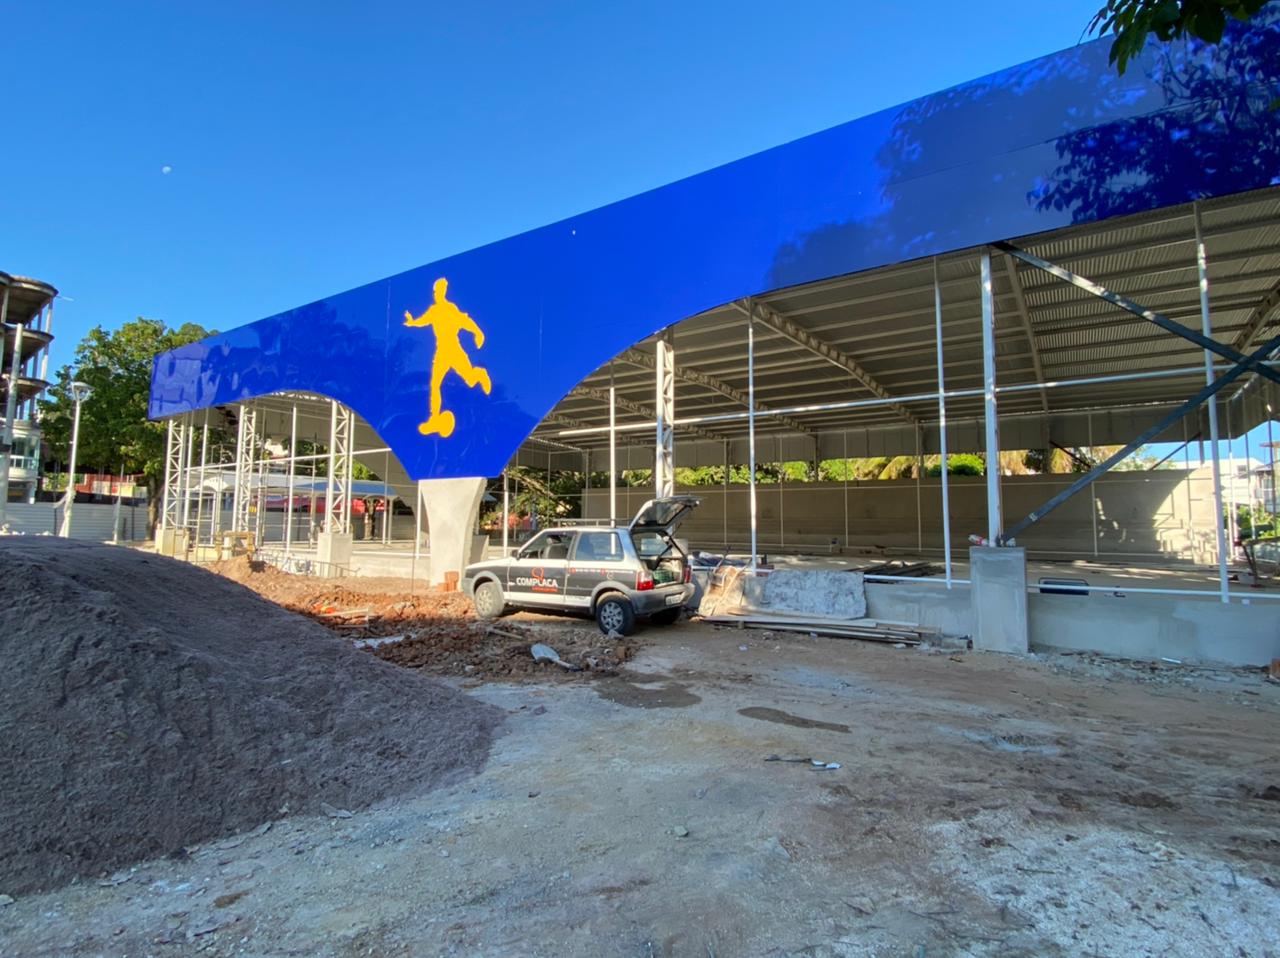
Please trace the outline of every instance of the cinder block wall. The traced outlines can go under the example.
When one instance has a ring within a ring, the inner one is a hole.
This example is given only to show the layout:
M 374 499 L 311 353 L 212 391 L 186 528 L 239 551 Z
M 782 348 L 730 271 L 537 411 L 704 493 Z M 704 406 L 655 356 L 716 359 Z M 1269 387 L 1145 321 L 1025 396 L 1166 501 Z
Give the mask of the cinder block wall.
M 1213 499 L 1211 481 L 1180 470 L 1158 470 L 1150 472 L 1113 473 L 1095 483 L 1093 493 L 1082 491 L 1018 538 L 1018 543 L 1038 557 L 1088 557 L 1093 555 L 1095 518 L 1099 557 L 1146 557 L 1206 563 L 1214 561 Z M 759 542 L 764 551 L 815 552 L 881 550 L 897 553 L 941 553 L 943 544 L 940 478 L 832 483 L 761 484 L 757 488 Z M 750 541 L 747 485 L 685 487 L 678 490 L 702 497 L 702 505 L 680 531 L 696 548 L 744 548 Z M 967 535 L 986 533 L 986 487 L 982 477 L 951 477 L 949 484 L 952 546 L 959 553 L 968 548 Z M 1005 525 L 1010 526 L 1074 481 L 1075 476 L 1013 476 L 1002 479 Z M 650 489 L 618 488 L 618 510 L 627 518 L 653 493 Z M 592 489 L 586 496 L 585 516 L 597 519 L 608 515 L 608 489 Z

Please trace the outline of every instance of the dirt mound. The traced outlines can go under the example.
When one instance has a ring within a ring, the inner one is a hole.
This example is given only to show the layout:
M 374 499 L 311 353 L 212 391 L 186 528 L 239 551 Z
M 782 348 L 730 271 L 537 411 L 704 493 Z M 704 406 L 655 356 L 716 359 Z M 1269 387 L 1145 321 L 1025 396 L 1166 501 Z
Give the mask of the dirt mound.
M 0 538 L 0 704 L 0 892 L 14 893 L 55 885 L 77 875 L 95 875 L 129 862 L 175 852 L 194 842 L 243 830 L 284 813 L 319 811 L 321 803 L 352 809 L 394 794 L 458 779 L 483 765 L 499 712 L 446 687 L 351 648 L 324 628 L 266 601 L 239 585 L 190 565 L 128 549 L 33 537 Z

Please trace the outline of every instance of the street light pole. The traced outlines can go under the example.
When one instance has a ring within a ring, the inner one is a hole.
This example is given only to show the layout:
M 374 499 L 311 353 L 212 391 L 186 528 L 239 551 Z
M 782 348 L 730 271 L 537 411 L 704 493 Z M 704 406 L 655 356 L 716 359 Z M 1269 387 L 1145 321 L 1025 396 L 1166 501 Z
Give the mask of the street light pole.
M 70 450 L 68 488 L 59 536 L 65 538 L 70 536 L 72 516 L 75 494 L 75 477 L 79 428 L 82 403 L 91 395 L 92 389 L 88 384 L 74 380 L 70 385 L 70 392 L 75 404 L 74 409 L 73 427 Z

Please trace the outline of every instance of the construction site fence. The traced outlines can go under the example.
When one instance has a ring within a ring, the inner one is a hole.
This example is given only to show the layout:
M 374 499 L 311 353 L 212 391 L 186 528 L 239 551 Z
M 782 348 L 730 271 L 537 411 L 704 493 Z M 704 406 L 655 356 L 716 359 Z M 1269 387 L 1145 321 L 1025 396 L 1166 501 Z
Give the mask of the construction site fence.
M 117 520 L 117 508 L 115 504 L 91 503 L 75 503 L 69 537 L 82 540 L 105 541 L 116 539 L 123 541 L 139 541 L 148 538 L 148 510 L 146 505 L 120 505 L 118 513 L 118 528 L 112 529 Z M 7 504 L 5 521 L 12 533 L 31 535 L 59 535 L 63 524 L 64 506 L 52 503 L 11 503 Z

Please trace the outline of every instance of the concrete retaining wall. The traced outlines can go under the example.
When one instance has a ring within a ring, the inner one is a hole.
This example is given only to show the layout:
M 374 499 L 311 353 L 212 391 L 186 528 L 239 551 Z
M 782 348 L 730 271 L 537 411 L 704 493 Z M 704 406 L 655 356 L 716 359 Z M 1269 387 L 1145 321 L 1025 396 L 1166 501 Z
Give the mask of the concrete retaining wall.
M 1034 648 L 1102 651 L 1109 654 L 1138 659 L 1173 658 L 1185 662 L 1201 662 L 1234 665 L 1263 665 L 1280 656 L 1280 602 L 1261 600 L 1245 605 L 1235 600 L 1228 605 L 1209 597 L 1192 598 L 1096 593 L 1086 596 L 1032 594 L 1029 598 L 1030 635 Z
M 1280 603 L 1262 599 L 1246 605 L 1237 600 L 1225 605 L 1214 598 L 1095 593 L 1086 596 L 1041 594 L 1035 591 L 1028 595 L 1029 640 L 1033 650 L 1079 650 L 1137 659 L 1173 658 L 1183 662 L 1259 667 L 1280 656 Z M 975 630 L 969 587 L 902 583 L 866 583 L 868 617 L 913 622 L 938 628 L 949 635 L 972 636 Z

